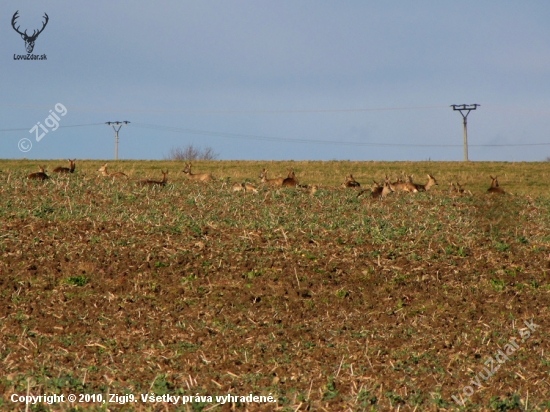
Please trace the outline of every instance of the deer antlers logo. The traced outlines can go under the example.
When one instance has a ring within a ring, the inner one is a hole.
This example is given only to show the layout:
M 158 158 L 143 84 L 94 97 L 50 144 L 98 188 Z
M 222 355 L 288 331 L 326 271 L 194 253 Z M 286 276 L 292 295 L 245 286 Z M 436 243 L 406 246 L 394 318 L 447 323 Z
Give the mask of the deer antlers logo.
M 44 13 L 45 20 L 41 29 L 37 31 L 35 29 L 30 37 L 27 33 L 26 29 L 25 32 L 21 32 L 19 29 L 20 26 L 15 26 L 18 15 L 18 11 L 16 11 L 12 19 L 12 26 L 17 33 L 19 33 L 25 42 L 25 46 L 28 54 L 32 53 L 34 48 L 35 42 L 40 33 L 44 30 L 49 20 L 48 14 Z

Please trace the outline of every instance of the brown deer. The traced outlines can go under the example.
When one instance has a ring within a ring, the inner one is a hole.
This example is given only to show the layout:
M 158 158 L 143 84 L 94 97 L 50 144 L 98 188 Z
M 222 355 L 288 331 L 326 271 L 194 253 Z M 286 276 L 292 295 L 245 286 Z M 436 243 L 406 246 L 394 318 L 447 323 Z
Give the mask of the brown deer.
M 452 182 L 449 182 L 449 193 L 464 193 L 464 190 L 462 186 L 457 182 L 456 184 Z
M 44 180 L 49 179 L 49 176 L 47 175 L 46 174 L 43 166 L 39 166 L 40 172 L 38 172 L 32 173 L 27 176 L 27 179 L 38 180 Z
M 186 163 L 185 170 L 184 168 L 183 173 L 187 175 L 190 180 L 192 180 L 202 182 L 208 182 L 212 180 L 213 180 L 213 176 L 211 174 L 207 173 L 193 174 L 191 170 L 192 166 L 192 164 L 190 163 Z
M 287 178 L 283 180 L 282 185 L 284 187 L 295 187 L 299 185 L 299 183 L 297 179 L 293 169 L 291 169 L 288 174 L 288 176 Z
M 435 186 L 433 185 L 438 185 L 438 183 L 433 175 L 429 174 L 427 174 L 428 178 L 428 182 L 424 185 L 420 184 L 413 184 L 417 190 L 418 191 L 429 191 L 431 187 Z M 412 184 L 412 175 L 408 177 L 411 181 Z
M 258 189 L 253 185 L 247 182 L 243 183 L 235 183 L 232 187 L 232 192 L 238 192 L 242 191 L 247 192 L 251 192 L 256 194 L 258 193 Z
M 245 189 L 242 183 L 234 183 L 231 190 L 233 192 L 237 192 L 244 191 Z
M 110 177 L 114 179 L 119 178 L 126 178 L 127 180 L 128 176 L 125 173 L 121 172 L 108 173 L 107 169 L 108 165 L 107 163 L 102 166 L 101 167 L 101 168 L 97 170 L 102 173 L 102 176 L 106 177 Z
M 464 189 L 463 185 L 462 185 L 458 182 L 454 183 L 450 182 L 449 193 L 456 193 L 463 194 L 467 193 L 472 196 L 472 192 L 469 190 Z
M 350 175 L 346 176 L 345 180 L 342 184 L 342 187 L 347 188 L 356 188 L 361 186 L 360 183 L 355 180 L 352 174 L 348 174 Z
M 70 166 L 69 168 L 65 167 L 58 167 L 53 170 L 53 172 L 58 173 L 64 173 L 62 174 L 70 173 L 74 173 L 75 169 L 75 163 L 76 159 L 73 160 L 69 159 L 68 159 Z
M 251 192 L 256 194 L 258 193 L 258 189 L 253 185 L 250 183 L 246 182 L 242 185 L 244 185 L 245 192 Z
M 166 185 L 167 181 L 167 177 L 168 171 L 165 172 L 161 170 L 162 175 L 163 173 L 163 178 L 161 181 L 153 180 L 142 180 L 137 183 L 141 185 L 144 186 L 159 186 L 163 187 Z
M 400 179 L 395 182 L 391 183 L 389 179 L 387 175 L 386 174 L 386 179 L 385 183 L 387 182 L 391 189 L 391 190 L 395 192 L 402 191 L 410 193 L 416 193 L 419 191 L 418 190 L 414 184 L 409 181 L 403 181 Z
M 383 185 L 381 185 L 373 180 L 374 184 L 371 189 L 371 197 L 376 199 L 377 198 L 383 198 L 395 191 L 392 186 L 393 185 L 390 181 L 389 179 L 386 179 Z
M 281 187 L 285 178 L 280 178 L 268 179 L 267 177 L 268 169 L 264 168 L 259 176 L 262 184 L 267 184 L 268 186 Z
M 491 176 L 490 176 L 492 180 L 491 185 L 491 186 L 487 191 L 488 193 L 493 194 L 505 194 L 505 191 L 501 188 L 499 186 L 498 179 L 497 181 L 498 176 L 493 177 Z

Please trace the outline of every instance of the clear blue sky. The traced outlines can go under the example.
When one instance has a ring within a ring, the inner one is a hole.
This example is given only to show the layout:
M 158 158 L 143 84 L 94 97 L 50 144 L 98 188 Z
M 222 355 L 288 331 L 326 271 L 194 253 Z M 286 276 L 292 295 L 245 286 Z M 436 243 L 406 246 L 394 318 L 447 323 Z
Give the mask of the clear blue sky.
M 212 147 L 222 159 L 463 160 L 462 116 L 448 107 L 452 104 L 481 104 L 468 118 L 469 144 L 493 146 L 470 147 L 470 160 L 540 161 L 550 155 L 550 0 L 515 1 L 501 0 L 422 1 L 224 0 L 169 1 L 99 0 L 88 2 L 57 0 L 53 1 L 3 1 L 0 5 L 0 158 L 51 158 L 112 159 L 114 155 L 114 132 L 103 122 L 121 120 L 132 122 L 120 130 L 120 159 L 162 159 L 172 147 Z M 49 23 L 36 40 L 33 54 L 47 54 L 47 61 L 14 61 L 14 55 L 26 54 L 24 42 L 10 24 L 16 9 L 20 11 L 17 25 L 30 34 L 42 25 L 44 11 L 49 15 Z M 43 123 L 58 102 L 68 109 L 57 130 L 48 132 L 38 143 L 31 129 L 38 122 Z M 34 146 L 25 154 L 18 149 L 19 140 L 28 137 Z M 544 146 L 495 146 L 531 143 L 548 143 Z

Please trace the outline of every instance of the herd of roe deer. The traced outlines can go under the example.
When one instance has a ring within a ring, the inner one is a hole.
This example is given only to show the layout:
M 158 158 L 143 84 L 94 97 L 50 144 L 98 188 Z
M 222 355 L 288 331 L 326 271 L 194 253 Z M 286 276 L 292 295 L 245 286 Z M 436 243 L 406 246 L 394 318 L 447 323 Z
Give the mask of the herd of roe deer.
M 373 180 L 373 184 L 369 190 L 360 189 L 362 185 L 354 179 L 353 174 L 348 174 L 341 186 L 345 188 L 355 188 L 359 189 L 357 197 L 369 192 L 372 198 L 383 198 L 394 192 L 401 192 L 415 193 L 429 190 L 438 183 L 433 175 L 427 174 L 428 180 L 426 184 L 413 183 L 413 175 L 407 175 L 392 182 L 386 174 L 385 180 L 382 184 Z M 264 167 L 259 176 L 262 185 L 269 187 L 296 187 L 308 190 L 311 195 L 315 194 L 318 189 L 318 185 L 300 185 L 294 170 L 290 169 L 286 178 L 281 177 L 268 179 L 268 170 Z M 183 172 L 190 180 L 200 182 L 209 182 L 215 180 L 211 173 L 192 173 L 192 163 L 186 163 Z M 109 173 L 107 170 L 108 164 L 106 163 L 97 170 L 103 177 L 115 179 L 129 179 L 128 175 L 122 172 Z M 247 192 L 258 193 L 258 188 L 249 182 L 234 184 L 231 189 L 234 192 Z M 162 180 L 140 180 L 135 183 L 144 186 L 166 186 L 168 172 L 160 171 L 163 175 Z M 499 185 L 497 177 L 490 176 L 492 181 L 487 192 L 491 194 L 505 194 L 505 192 Z M 54 173 L 63 174 L 74 173 L 76 159 L 68 159 L 70 167 L 58 167 L 53 170 Z M 45 172 L 44 167 L 39 166 L 40 171 L 28 175 L 27 179 L 38 180 L 45 180 L 50 178 Z M 463 184 L 450 182 L 449 193 L 472 193 L 464 189 Z

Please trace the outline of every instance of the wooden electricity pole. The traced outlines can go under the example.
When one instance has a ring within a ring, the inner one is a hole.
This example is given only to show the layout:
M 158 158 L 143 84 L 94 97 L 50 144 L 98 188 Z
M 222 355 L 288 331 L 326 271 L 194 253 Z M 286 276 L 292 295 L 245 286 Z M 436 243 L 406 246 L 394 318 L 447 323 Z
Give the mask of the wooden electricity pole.
M 468 161 L 468 153 L 467 130 L 467 117 L 471 110 L 476 110 L 477 107 L 481 105 L 475 104 L 468 105 L 465 104 L 461 105 L 451 105 L 452 109 L 456 111 L 460 111 L 463 118 L 463 122 L 464 144 L 464 161 Z

